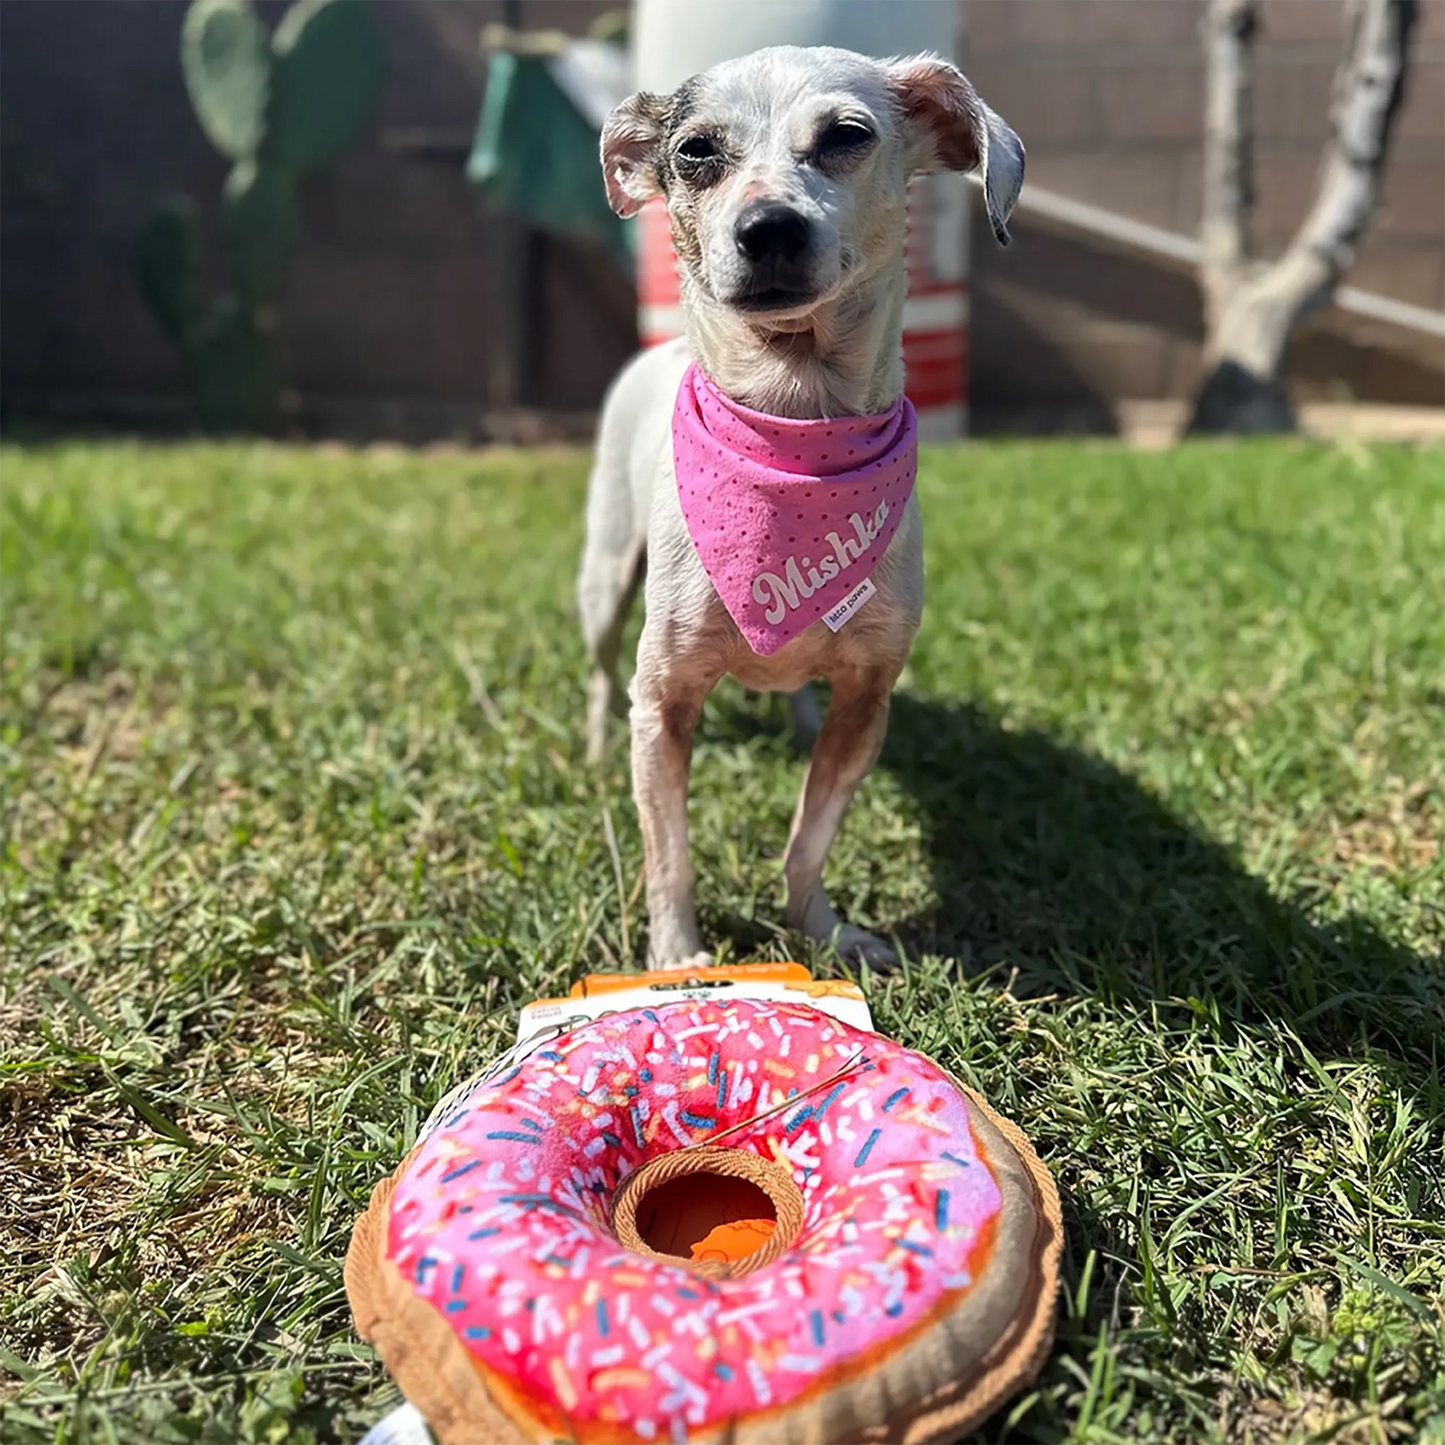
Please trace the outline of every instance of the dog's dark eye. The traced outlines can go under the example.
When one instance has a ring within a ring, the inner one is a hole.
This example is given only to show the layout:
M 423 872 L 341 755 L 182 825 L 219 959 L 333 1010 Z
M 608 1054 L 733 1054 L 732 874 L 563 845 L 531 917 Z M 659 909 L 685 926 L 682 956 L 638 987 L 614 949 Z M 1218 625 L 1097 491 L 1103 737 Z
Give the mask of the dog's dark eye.
M 827 126 L 818 138 L 815 148 L 820 159 L 844 160 L 857 155 L 871 145 L 874 139 L 874 132 L 866 125 L 856 120 L 837 120 Z
M 721 152 L 715 140 L 705 135 L 694 135 L 684 140 L 677 148 L 676 154 L 682 160 L 695 164 L 703 164 L 721 159 Z

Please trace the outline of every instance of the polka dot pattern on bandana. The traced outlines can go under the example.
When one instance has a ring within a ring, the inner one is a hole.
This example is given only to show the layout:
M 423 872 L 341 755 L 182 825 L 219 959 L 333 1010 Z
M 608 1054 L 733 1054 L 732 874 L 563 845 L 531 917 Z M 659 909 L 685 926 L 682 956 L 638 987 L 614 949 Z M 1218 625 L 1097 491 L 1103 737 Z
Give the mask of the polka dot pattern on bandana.
M 913 406 L 902 396 L 888 411 L 872 416 L 798 420 L 768 416 L 733 403 L 694 363 L 680 383 L 672 424 L 675 469 L 684 519 L 705 570 L 749 646 L 760 655 L 769 656 L 840 605 L 876 567 L 899 525 L 917 476 L 917 428 Z

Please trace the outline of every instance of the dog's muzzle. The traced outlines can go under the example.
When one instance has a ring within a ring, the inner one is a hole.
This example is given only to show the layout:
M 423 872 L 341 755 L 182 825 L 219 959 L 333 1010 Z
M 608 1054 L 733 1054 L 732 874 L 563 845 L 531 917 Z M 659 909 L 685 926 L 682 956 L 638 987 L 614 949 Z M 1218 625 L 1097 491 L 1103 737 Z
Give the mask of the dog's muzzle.
M 808 302 L 817 292 L 808 272 L 813 235 L 810 221 L 786 203 L 762 199 L 749 202 L 739 213 L 734 224 L 734 239 L 739 253 L 748 265 L 747 283 L 732 300 L 740 309 L 761 311 L 786 309 Z

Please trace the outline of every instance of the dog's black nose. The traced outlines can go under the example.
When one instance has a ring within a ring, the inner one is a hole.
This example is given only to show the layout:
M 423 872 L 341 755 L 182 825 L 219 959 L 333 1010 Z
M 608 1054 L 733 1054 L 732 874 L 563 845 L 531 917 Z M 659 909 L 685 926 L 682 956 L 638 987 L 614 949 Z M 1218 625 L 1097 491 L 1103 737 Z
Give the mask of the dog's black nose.
M 806 249 L 809 241 L 809 221 L 785 203 L 766 200 L 754 200 L 746 205 L 739 214 L 734 229 L 736 244 L 749 261 L 756 263 L 788 263 L 796 261 Z

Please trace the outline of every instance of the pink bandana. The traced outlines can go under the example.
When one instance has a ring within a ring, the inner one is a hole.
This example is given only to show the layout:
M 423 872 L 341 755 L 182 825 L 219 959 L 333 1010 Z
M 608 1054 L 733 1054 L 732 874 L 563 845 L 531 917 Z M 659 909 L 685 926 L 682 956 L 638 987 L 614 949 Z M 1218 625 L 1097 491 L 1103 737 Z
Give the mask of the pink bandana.
M 822 617 L 835 632 L 875 590 L 868 579 L 900 524 L 917 475 L 917 438 L 914 408 L 905 397 L 875 417 L 793 420 L 757 413 L 730 400 L 693 364 L 682 378 L 673 418 L 673 449 L 680 501 L 687 527 L 707 574 L 749 646 L 759 655 L 770 656 Z

